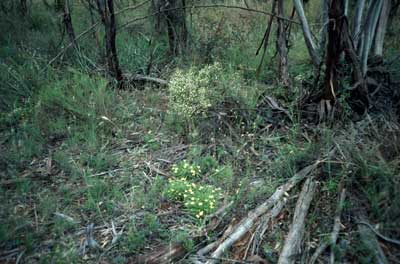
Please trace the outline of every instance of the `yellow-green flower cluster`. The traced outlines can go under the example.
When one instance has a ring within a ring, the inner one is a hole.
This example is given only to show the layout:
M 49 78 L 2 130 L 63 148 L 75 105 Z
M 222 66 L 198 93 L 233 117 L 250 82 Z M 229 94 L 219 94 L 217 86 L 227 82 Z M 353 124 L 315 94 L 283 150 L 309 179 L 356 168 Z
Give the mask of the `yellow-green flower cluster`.
M 188 163 L 186 160 L 183 160 L 183 161 L 177 164 L 174 164 L 172 167 L 172 174 L 177 178 L 186 178 L 188 179 L 198 177 L 200 176 L 201 170 L 200 166 L 193 164 Z
M 186 210 L 197 218 L 202 218 L 216 210 L 218 202 L 222 195 L 222 191 L 221 188 L 216 188 L 210 185 L 193 183 L 184 178 L 178 179 L 170 179 L 165 193 L 167 198 L 177 201 L 183 201 Z
M 216 188 L 210 185 L 193 185 L 192 183 L 192 188 L 188 190 L 184 195 L 187 194 L 184 198 L 184 204 L 187 210 L 197 218 L 202 218 L 207 215 L 215 211 L 218 201 L 222 197 L 222 193 L 220 188 Z

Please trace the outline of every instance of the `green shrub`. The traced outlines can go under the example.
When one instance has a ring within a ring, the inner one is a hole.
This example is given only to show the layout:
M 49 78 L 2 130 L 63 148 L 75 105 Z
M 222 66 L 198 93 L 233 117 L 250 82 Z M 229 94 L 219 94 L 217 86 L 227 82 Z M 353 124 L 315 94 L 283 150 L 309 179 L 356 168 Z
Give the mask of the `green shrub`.
M 238 74 L 227 74 L 219 63 L 205 66 L 204 68 L 192 67 L 187 71 L 177 70 L 170 80 L 169 89 L 169 102 L 170 112 L 186 119 L 198 115 L 206 113 L 208 109 L 216 105 L 223 100 L 225 96 L 231 96 L 239 90 L 241 81 Z

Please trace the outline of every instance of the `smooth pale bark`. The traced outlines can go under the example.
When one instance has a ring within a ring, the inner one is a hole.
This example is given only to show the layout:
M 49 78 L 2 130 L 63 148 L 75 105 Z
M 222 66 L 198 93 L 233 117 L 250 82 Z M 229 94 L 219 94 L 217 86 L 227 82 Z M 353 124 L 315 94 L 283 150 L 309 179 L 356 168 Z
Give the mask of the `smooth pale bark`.
M 365 4 L 365 0 L 357 0 L 357 3 L 355 9 L 355 13 L 353 18 L 353 22 L 352 37 L 354 44 L 355 48 L 358 49 L 358 44 L 361 37 L 361 30 L 362 16 Z
M 311 58 L 314 65 L 317 67 L 320 65 L 321 59 L 318 54 L 316 46 L 312 38 L 312 36 L 307 19 L 304 12 L 303 5 L 301 0 L 294 0 L 294 5 L 302 26 L 302 29 L 306 45 Z
M 326 40 L 327 28 L 329 19 L 328 15 L 329 7 L 329 0 L 323 0 L 321 1 L 322 9 L 322 23 L 323 27 L 321 32 L 320 41 L 320 47 L 321 53 L 325 52 L 326 44 Z
M 383 0 L 373 0 L 370 5 L 368 9 L 365 26 L 363 42 L 363 47 L 361 55 L 361 66 L 363 75 L 365 76 L 367 72 L 368 57 L 370 52 L 375 33 L 376 28 L 379 17 L 381 12 Z
M 279 77 L 280 81 L 283 86 L 288 87 L 290 83 L 289 77 L 288 64 L 288 59 L 287 55 L 288 55 L 286 35 L 286 29 L 284 24 L 284 20 L 278 17 L 277 20 L 278 20 L 277 37 L 277 49 L 279 56 L 279 62 L 278 66 L 279 70 Z M 284 9 L 283 0 L 278 0 L 278 16 L 283 17 L 284 17 Z
M 383 49 L 384 39 L 388 23 L 389 15 L 391 7 L 391 0 L 383 0 L 383 4 L 381 12 L 376 30 L 374 48 L 374 55 L 382 57 L 383 53 Z

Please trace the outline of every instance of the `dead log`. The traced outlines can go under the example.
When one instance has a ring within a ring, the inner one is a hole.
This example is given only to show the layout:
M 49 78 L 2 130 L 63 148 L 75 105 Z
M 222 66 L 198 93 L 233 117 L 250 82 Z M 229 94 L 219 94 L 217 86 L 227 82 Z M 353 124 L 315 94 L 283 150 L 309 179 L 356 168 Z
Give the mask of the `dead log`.
M 161 86 L 168 86 L 168 81 L 159 78 L 147 76 L 139 74 L 123 74 L 124 80 L 128 81 L 127 82 L 127 83 L 136 82 L 148 82 L 157 84 Z
M 285 184 L 277 188 L 277 190 L 272 194 L 270 198 L 248 214 L 248 216 L 239 223 L 233 230 L 234 230 L 218 247 L 211 255 L 211 259 L 206 262 L 206 264 L 210 264 L 215 263 L 216 259 L 219 259 L 222 255 L 225 252 L 237 241 L 241 238 L 249 231 L 260 216 L 266 213 L 273 208 L 273 206 L 281 200 L 285 194 L 309 175 L 317 168 L 320 163 L 320 161 L 315 162 L 315 163 L 304 168 L 296 174 Z
M 278 264 L 284 264 L 295 263 L 295 256 L 300 253 L 300 249 L 304 233 L 305 225 L 305 219 L 307 215 L 311 202 L 315 192 L 316 183 L 312 178 L 308 178 L 304 184 L 298 200 L 297 202 L 292 225 L 291 227 L 278 261 Z

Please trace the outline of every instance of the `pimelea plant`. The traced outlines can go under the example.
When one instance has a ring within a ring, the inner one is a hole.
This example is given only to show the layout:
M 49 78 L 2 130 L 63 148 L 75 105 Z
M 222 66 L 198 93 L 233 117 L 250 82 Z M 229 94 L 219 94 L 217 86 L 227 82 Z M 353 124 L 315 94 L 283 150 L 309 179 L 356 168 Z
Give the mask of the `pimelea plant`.
M 177 70 L 170 80 L 169 87 L 169 111 L 187 119 L 193 116 L 206 112 L 211 107 L 222 101 L 225 95 L 230 94 L 235 90 L 239 90 L 240 79 L 238 75 L 234 74 L 227 74 L 219 63 L 212 64 L 202 68 L 192 67 L 188 71 Z

